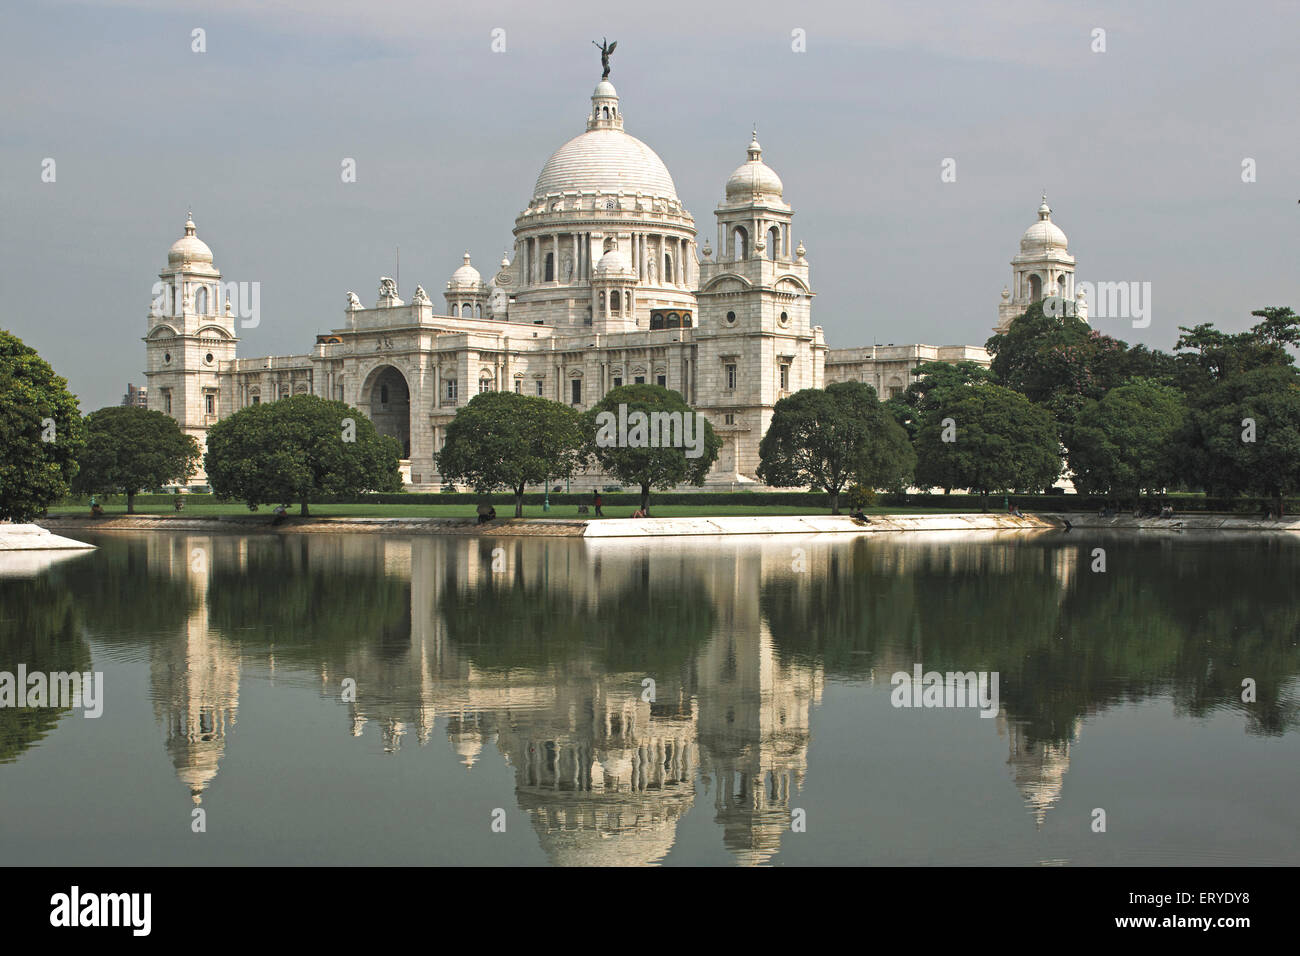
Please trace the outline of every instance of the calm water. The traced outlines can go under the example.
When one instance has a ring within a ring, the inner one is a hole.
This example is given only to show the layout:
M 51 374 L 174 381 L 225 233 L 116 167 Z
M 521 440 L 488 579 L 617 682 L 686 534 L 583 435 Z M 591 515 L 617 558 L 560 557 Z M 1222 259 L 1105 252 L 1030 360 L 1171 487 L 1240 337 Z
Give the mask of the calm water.
M 104 716 L 89 720 L 76 710 L 0 710 L 0 864 L 450 863 L 493 864 L 1300 864 L 1299 541 L 1278 537 L 1114 536 L 1075 534 L 682 540 L 671 543 L 325 535 L 268 536 L 98 535 L 99 552 L 44 562 L 0 556 L 0 671 L 102 671 Z M 998 672 L 1001 709 L 991 720 L 972 708 L 894 708 L 891 674 L 923 670 Z M 1106 549 L 1107 572 L 1090 571 L 1095 547 Z M 1257 701 L 1241 702 L 1243 678 L 1256 681 Z M 1106 833 L 1092 832 L 1094 807 L 1106 811 Z M 206 814 L 206 833 L 191 832 L 196 808 Z

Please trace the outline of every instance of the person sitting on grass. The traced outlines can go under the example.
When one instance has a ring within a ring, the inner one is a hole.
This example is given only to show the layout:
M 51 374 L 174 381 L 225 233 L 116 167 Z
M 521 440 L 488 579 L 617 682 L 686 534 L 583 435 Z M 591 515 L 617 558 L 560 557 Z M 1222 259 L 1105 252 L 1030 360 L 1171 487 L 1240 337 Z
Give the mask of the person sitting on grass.
M 287 512 L 287 505 L 283 504 L 278 504 L 273 510 L 273 519 L 271 523 L 273 525 L 279 525 L 285 520 Z
M 640 507 L 630 516 L 633 518 L 647 518 L 651 517 L 647 508 Z
M 104 516 L 104 511 L 97 501 L 96 497 L 92 497 L 90 501 L 90 506 L 91 516 L 95 518 L 99 518 Z
M 496 513 L 494 507 L 490 504 L 481 504 L 477 506 L 478 519 L 477 523 L 481 525 L 496 518 Z

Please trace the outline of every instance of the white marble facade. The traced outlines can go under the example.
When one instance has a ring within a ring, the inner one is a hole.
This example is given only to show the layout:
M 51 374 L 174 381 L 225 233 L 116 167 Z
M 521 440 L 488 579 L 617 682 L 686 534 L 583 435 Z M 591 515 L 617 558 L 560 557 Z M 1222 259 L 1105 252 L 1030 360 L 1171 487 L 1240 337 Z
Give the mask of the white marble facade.
M 527 206 L 515 219 L 513 249 L 485 279 L 466 254 L 438 297 L 418 286 L 405 302 L 392 279 L 383 278 L 372 306 L 348 291 L 341 324 L 319 335 L 310 354 L 237 358 L 238 322 L 210 253 L 189 219 L 159 278 L 166 287 L 181 290 L 174 301 L 151 307 L 146 342 L 149 407 L 169 413 L 203 445 L 208 426 L 242 407 L 305 392 L 354 404 L 403 444 L 402 474 L 413 491 L 441 488 L 433 457 L 455 412 L 482 390 L 512 390 L 588 408 L 613 386 L 641 382 L 669 386 L 707 416 L 725 443 L 707 484 L 714 487 L 755 486 L 759 443 L 779 399 L 797 390 L 849 379 L 867 381 L 885 398 L 907 386 L 911 369 L 925 361 L 990 361 L 982 347 L 908 345 L 828 350 L 821 327 L 811 323 L 813 291 L 806 249 L 793 231 L 793 213 L 778 175 L 764 162 L 756 133 L 715 210 L 716 237 L 699 242 L 695 221 L 679 199 L 667 168 L 651 148 L 624 131 L 619 96 L 606 79 L 593 92 L 585 130 L 558 149 L 544 165 Z M 604 479 L 591 475 L 576 486 L 584 488 Z M 207 482 L 201 471 L 191 486 Z

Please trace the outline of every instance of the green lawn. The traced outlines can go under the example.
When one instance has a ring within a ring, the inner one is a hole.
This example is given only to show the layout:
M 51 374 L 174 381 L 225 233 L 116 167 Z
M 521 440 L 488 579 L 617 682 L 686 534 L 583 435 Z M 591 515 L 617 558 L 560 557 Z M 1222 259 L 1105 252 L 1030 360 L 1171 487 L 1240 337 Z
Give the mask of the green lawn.
M 474 518 L 477 513 L 474 504 L 321 504 L 310 507 L 312 517 L 409 517 Z M 651 515 L 655 517 L 696 517 L 774 515 L 829 515 L 830 510 L 787 505 L 656 505 L 651 497 Z M 239 503 L 214 503 L 192 504 L 187 502 L 181 517 L 238 516 L 271 516 L 271 506 L 263 506 L 255 513 Z M 541 506 L 525 505 L 524 516 L 528 518 L 595 518 L 594 514 L 579 515 L 576 505 L 557 505 L 545 512 Z M 949 509 L 888 507 L 868 509 L 868 513 L 924 514 L 944 512 Z M 176 515 L 173 505 L 141 504 L 136 507 L 136 514 Z M 629 518 L 635 509 L 634 505 L 604 506 L 604 518 Z M 90 513 L 87 505 L 62 505 L 49 508 L 50 515 Z M 125 502 L 116 499 L 103 506 L 107 515 L 125 515 Z M 498 517 L 513 517 L 513 505 L 496 505 Z M 296 517 L 299 508 L 295 505 L 289 512 Z

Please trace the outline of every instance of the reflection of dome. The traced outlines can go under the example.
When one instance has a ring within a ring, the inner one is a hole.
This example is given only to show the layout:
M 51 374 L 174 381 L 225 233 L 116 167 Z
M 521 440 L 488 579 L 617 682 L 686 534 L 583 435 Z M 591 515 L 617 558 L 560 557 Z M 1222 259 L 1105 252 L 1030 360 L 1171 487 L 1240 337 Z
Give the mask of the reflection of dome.
M 735 170 L 728 179 L 725 188 L 727 201 L 747 201 L 755 197 L 766 195 L 781 198 L 783 190 L 783 185 L 779 177 L 761 158 L 761 148 L 757 140 L 756 132 L 748 150 L 749 160 Z
M 187 215 L 187 220 L 185 224 L 185 235 L 174 243 L 171 247 L 168 254 L 168 265 L 175 265 L 185 262 L 203 262 L 210 263 L 214 260 L 210 248 L 201 240 L 197 238 L 195 225 L 191 217 Z
M 676 200 L 675 186 L 663 161 L 649 146 L 623 131 L 621 119 L 617 113 L 618 103 L 617 94 L 612 84 L 602 80 L 593 93 L 593 115 L 588 130 L 564 144 L 546 162 L 536 182 L 534 197 L 541 198 L 547 194 L 571 191 L 597 191 L 635 193 Z M 614 111 L 598 120 L 595 114 Z
M 449 281 L 451 287 L 477 286 L 481 284 L 481 274 L 470 264 L 471 256 L 467 250 L 463 257 L 463 265 L 455 270 Z
M 1069 246 L 1065 233 L 1050 220 L 1051 210 L 1044 197 L 1038 211 L 1040 220 L 1030 226 L 1021 237 L 1020 248 L 1022 253 L 1040 253 L 1058 249 L 1065 252 Z

